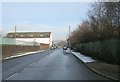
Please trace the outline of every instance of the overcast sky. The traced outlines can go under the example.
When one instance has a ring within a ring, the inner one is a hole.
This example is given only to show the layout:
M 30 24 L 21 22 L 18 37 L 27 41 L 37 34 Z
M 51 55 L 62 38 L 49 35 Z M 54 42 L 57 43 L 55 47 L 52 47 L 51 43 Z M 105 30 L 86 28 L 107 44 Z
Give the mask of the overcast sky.
M 82 20 L 87 18 L 87 12 L 89 8 L 90 10 L 90 2 L 74 2 L 76 3 L 70 2 L 72 3 L 68 2 L 6 2 L 2 4 L 2 24 L 1 24 L 3 28 L 2 30 L 4 34 L 5 33 L 9 32 L 14 31 L 14 27 L 16 26 L 17 28 L 17 32 L 23 31 L 26 32 L 30 31 L 31 32 L 47 32 L 49 31 L 53 33 L 53 40 L 65 40 L 68 34 L 69 26 L 71 26 L 71 30 L 75 29 L 78 25 L 79 24 L 80 24 Z

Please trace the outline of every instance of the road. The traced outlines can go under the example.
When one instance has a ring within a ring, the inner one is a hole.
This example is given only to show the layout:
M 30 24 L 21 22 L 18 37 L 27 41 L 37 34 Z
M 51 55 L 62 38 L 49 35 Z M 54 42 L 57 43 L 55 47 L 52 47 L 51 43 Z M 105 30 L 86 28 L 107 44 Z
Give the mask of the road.
M 46 50 L 46 51 L 21 57 L 7 60 L 3 61 L 3 80 L 108 80 L 108 79 L 99 75 L 98 75 L 90 70 L 79 60 L 72 54 L 64 52 L 62 49 L 58 49 L 54 50 Z

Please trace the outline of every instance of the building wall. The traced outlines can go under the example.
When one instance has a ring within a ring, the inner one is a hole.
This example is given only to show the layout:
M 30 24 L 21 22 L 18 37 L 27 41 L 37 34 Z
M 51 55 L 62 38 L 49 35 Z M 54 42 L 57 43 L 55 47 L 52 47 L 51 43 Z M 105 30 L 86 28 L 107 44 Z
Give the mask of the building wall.
M 50 38 L 50 46 L 52 46 L 52 33 L 51 31 Z
M 50 45 L 48 44 L 40 44 L 41 51 L 42 50 L 49 49 Z
M 34 42 L 46 44 L 49 44 L 49 38 L 16 38 L 16 40 L 25 41 L 30 42 Z
M 38 44 L 41 43 L 45 44 L 49 44 L 49 47 L 52 46 L 52 31 L 50 34 L 50 38 L 16 38 L 16 40 L 21 41 L 33 42 L 37 42 Z

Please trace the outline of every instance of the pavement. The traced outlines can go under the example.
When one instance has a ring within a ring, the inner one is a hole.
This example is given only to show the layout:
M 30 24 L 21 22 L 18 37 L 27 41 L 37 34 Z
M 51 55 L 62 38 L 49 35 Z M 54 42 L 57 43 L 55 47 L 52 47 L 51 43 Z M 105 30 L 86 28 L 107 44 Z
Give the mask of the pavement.
M 18 53 L 15 55 L 10 56 L 3 59 L 4 60 L 14 58 L 20 57 L 28 55 L 37 53 L 45 51 L 46 50 L 40 50 L 38 51 L 28 52 Z
M 72 55 L 73 54 L 84 63 L 82 64 L 86 64 L 84 65 L 87 66 L 89 69 L 98 74 L 111 79 L 113 80 L 117 80 L 120 81 L 120 78 L 119 80 L 120 76 L 120 70 L 119 69 L 120 65 L 109 64 L 105 62 L 101 61 L 99 61 L 95 60 L 90 57 L 88 57 L 82 54 L 77 52 L 71 51 Z

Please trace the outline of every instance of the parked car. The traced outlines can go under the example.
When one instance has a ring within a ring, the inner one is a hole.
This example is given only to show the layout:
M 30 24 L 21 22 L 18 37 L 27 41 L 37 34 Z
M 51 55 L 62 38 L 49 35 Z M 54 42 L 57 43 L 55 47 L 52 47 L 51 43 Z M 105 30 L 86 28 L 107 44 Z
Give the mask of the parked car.
M 53 47 L 49 48 L 52 50 L 55 48 Z
M 63 50 L 67 50 L 67 47 L 63 47 Z

